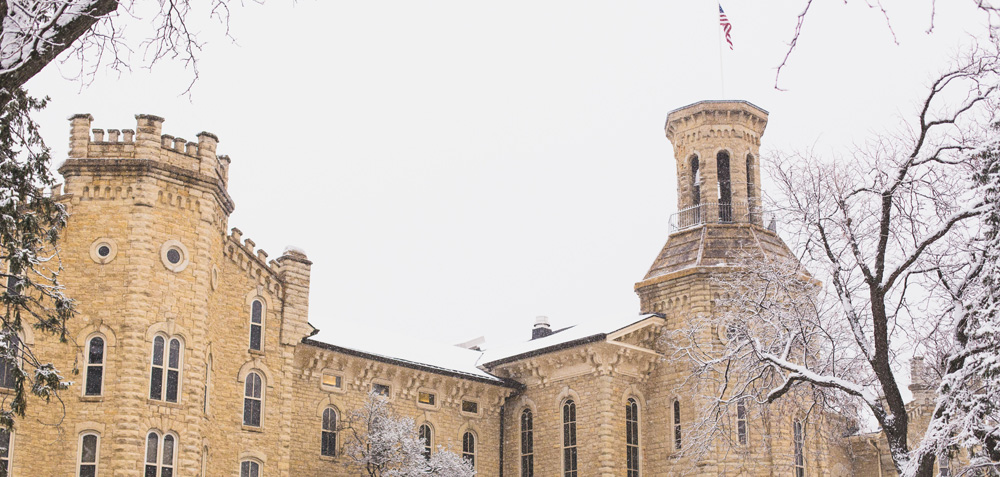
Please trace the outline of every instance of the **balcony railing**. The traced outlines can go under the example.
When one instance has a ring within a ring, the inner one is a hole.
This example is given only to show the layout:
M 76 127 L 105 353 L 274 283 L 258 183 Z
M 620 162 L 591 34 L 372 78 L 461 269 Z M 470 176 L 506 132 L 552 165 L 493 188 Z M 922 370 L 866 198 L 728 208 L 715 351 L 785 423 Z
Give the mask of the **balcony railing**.
M 771 231 L 776 233 L 776 224 L 772 214 L 763 210 L 758 202 L 733 202 L 731 203 L 703 203 L 699 205 L 683 209 L 670 216 L 670 231 L 674 232 L 698 226 L 704 224 L 752 224 L 764 227 Z

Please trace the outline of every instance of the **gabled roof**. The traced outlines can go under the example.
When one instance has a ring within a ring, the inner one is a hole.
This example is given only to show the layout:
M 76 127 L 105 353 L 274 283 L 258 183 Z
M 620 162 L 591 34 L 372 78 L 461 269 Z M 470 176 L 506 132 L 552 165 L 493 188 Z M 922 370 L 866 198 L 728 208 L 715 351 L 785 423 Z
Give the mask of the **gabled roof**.
M 614 320 L 601 319 L 583 323 L 563 329 L 548 336 L 520 343 L 489 349 L 483 352 L 479 367 L 489 369 L 502 364 L 584 344 L 612 339 L 631 331 L 663 320 L 663 314 L 645 314 Z

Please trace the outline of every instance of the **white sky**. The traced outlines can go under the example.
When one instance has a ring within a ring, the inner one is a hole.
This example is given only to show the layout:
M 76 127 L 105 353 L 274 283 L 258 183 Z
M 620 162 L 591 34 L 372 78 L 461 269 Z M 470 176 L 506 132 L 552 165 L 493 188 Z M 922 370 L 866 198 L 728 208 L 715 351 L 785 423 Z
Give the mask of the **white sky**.
M 165 116 L 164 133 L 193 140 L 204 129 L 220 136 L 219 153 L 231 156 L 230 191 L 237 208 L 229 222 L 276 258 L 289 243 L 304 249 L 313 263 L 310 321 L 327 335 L 387 333 L 453 344 L 486 334 L 487 345 L 528 339 L 535 315 L 548 315 L 555 328 L 607 316 L 610 320 L 639 313 L 634 290 L 668 236 L 667 219 L 676 209 L 674 158 L 662 129 L 667 111 L 702 99 L 720 99 L 720 32 L 715 1 L 402 1 L 354 2 L 302 0 L 233 6 L 230 43 L 207 21 L 199 77 L 190 98 L 182 94 L 191 78 L 180 63 L 166 63 L 120 75 L 102 70 L 88 88 L 64 77 L 74 70 L 49 68 L 28 84 L 31 93 L 53 98 L 40 120 L 58 163 L 66 157 L 69 115 L 93 113 L 96 128 L 134 128 L 136 112 Z M 771 113 L 761 152 L 809 148 L 825 154 L 864 139 L 868 132 L 891 126 L 920 99 L 931 76 L 944 68 L 962 43 L 985 31 L 985 19 L 973 11 L 971 1 L 938 1 L 935 32 L 928 36 L 931 0 L 884 0 L 899 44 L 895 43 L 882 15 L 861 2 L 815 2 L 797 48 L 780 79 L 785 91 L 774 90 L 775 69 L 784 56 L 803 2 L 730 0 L 723 4 L 733 25 L 734 51 L 724 50 L 725 98 L 750 100 Z

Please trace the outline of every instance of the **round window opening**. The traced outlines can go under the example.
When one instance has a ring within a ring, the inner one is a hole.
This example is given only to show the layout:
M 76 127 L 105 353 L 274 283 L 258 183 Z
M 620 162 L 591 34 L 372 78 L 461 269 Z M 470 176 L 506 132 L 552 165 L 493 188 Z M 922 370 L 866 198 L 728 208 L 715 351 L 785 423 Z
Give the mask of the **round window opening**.
M 97 252 L 98 255 L 103 258 L 108 257 L 111 253 L 111 248 L 107 245 L 102 245 L 98 247 Z
M 182 258 L 181 254 L 179 250 L 175 248 L 170 248 L 167 252 L 166 256 L 168 261 L 172 264 L 179 264 Z

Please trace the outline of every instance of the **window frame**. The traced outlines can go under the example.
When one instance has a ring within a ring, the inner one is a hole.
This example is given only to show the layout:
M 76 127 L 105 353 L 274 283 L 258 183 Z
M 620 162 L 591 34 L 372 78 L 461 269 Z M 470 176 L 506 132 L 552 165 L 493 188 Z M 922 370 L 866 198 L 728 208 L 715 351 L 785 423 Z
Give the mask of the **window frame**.
M 745 447 L 749 445 L 749 438 L 748 417 L 746 403 L 746 399 L 741 399 L 736 402 L 736 420 L 737 440 L 738 446 Z
M 87 430 L 80 433 L 78 439 L 78 450 L 76 453 L 76 477 L 86 477 L 87 474 L 82 474 L 82 465 L 92 465 L 94 469 L 92 476 L 96 477 L 100 475 L 100 446 L 101 436 L 98 432 L 91 430 Z M 92 435 L 95 439 L 94 450 L 94 458 L 93 462 L 83 462 L 83 455 L 85 438 Z
M 425 422 L 418 427 L 418 437 L 424 449 L 423 454 L 424 458 L 429 461 L 433 452 L 433 442 L 434 432 L 433 428 L 429 423 Z
M 250 307 L 248 346 L 248 350 L 252 352 L 258 352 L 263 353 L 265 348 L 265 336 L 266 314 L 267 307 L 265 302 L 262 298 L 258 297 L 251 300 Z M 257 342 L 258 347 L 254 348 L 254 334 L 255 326 L 258 331 Z M 259 317 L 255 317 L 255 306 L 259 304 Z M 254 322 L 255 318 L 259 318 L 259 323 Z
M 323 411 L 321 421 L 321 450 L 320 455 L 324 457 L 334 458 L 338 457 L 338 440 L 339 436 L 337 430 L 337 426 L 339 422 L 339 412 L 332 406 L 328 406 Z M 332 428 L 328 428 L 328 413 L 332 415 Z M 332 436 L 332 446 L 327 445 L 327 440 L 328 436 Z
M 171 432 L 164 433 L 154 429 L 147 432 L 145 447 L 145 452 L 143 456 L 143 475 L 145 475 L 148 467 L 151 465 L 155 468 L 155 475 L 158 477 L 163 477 L 164 470 L 169 470 L 172 477 L 177 475 L 177 456 L 179 447 L 177 435 Z M 150 436 L 157 436 L 157 447 L 155 451 L 154 462 L 149 463 L 150 440 Z M 172 441 L 171 460 L 168 464 L 164 462 L 164 450 L 165 444 L 168 438 Z
M 264 403 L 266 382 L 262 373 L 256 370 L 250 370 L 244 379 L 244 397 L 242 422 L 244 427 L 251 428 L 263 428 L 264 410 Z M 258 418 L 256 424 L 247 424 L 247 403 L 254 400 L 257 404 L 257 414 Z M 254 377 L 259 382 L 258 391 L 259 396 L 248 396 L 247 386 L 250 384 Z
M 578 477 L 579 469 L 578 446 L 577 435 L 576 404 L 573 399 L 568 399 L 561 405 L 562 413 L 562 468 L 564 477 Z
M 793 433 L 792 437 L 793 445 L 793 475 L 796 477 L 805 477 L 806 473 L 805 444 L 805 437 L 806 427 L 803 419 L 795 418 L 793 421 Z
M 257 473 L 256 477 L 262 477 L 263 473 L 263 463 L 262 463 L 256 459 L 244 459 L 240 461 L 239 472 L 239 477 L 252 477 L 253 466 L 257 466 Z M 243 465 L 248 464 L 248 471 L 245 475 L 243 472 Z
M 12 469 L 13 457 L 13 451 L 15 439 L 15 433 L 6 429 L 0 429 L 0 441 L 5 433 L 7 436 L 7 441 L 6 456 L 1 448 L 0 450 L 0 468 L 4 468 L 9 475 Z
M 683 445 L 681 418 L 681 406 L 679 398 L 675 398 L 672 402 L 672 407 L 671 411 L 672 417 L 673 441 L 673 451 L 676 452 L 681 450 Z
M 520 444 L 520 477 L 534 477 L 533 456 L 534 458 L 533 413 L 530 408 L 524 408 L 519 416 Z
M 154 401 L 160 401 L 173 404 L 181 404 L 183 381 L 184 355 L 185 347 L 184 340 L 179 336 L 172 336 L 162 333 L 158 333 L 153 337 L 149 364 L 150 368 L 149 390 L 148 399 Z M 169 391 L 171 376 L 175 376 L 175 395 L 173 400 L 169 400 Z M 156 345 L 157 340 L 162 340 L 163 344 L 160 358 L 162 364 L 156 365 L 157 356 Z M 176 366 L 171 365 L 172 350 L 171 345 L 176 342 L 177 346 Z M 159 393 L 154 396 L 154 372 L 159 374 Z
M 20 369 L 21 365 L 22 355 L 20 351 L 20 347 L 24 340 L 20 334 L 12 331 L 8 335 L 12 337 L 12 343 L 7 344 L 15 347 L 13 359 L 9 361 L 4 357 L 0 359 L 0 391 L 10 391 L 14 390 L 17 384 L 16 371 Z
M 477 468 L 477 444 L 478 438 L 475 432 L 471 430 L 466 430 L 462 436 L 462 451 L 461 456 L 464 461 L 469 463 L 474 470 Z
M 81 389 L 83 397 L 88 398 L 103 397 L 105 368 L 107 361 L 107 339 L 101 334 L 94 334 L 85 341 L 84 354 L 85 367 L 84 384 Z M 100 354 L 101 362 L 96 364 L 92 360 L 93 356 L 91 351 L 94 341 L 98 339 L 102 341 Z M 90 393 L 91 377 L 91 368 L 98 368 L 97 380 L 98 392 L 94 393 Z
M 641 450 L 640 446 L 641 440 L 640 418 L 638 400 L 630 397 L 626 402 L 625 422 L 626 426 L 626 473 L 627 477 L 639 477 L 641 469 Z

